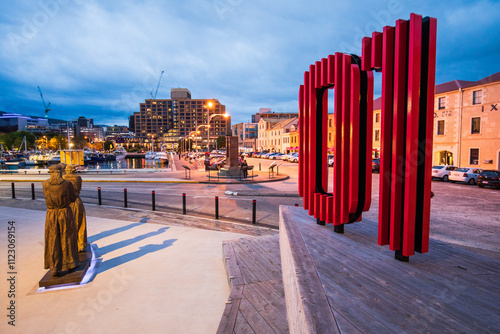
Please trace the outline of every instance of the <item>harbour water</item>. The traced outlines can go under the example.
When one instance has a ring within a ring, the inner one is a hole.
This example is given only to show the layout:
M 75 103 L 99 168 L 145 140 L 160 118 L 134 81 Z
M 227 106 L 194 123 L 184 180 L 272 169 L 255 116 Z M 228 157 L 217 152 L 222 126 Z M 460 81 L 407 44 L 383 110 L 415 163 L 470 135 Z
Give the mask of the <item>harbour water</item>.
M 115 161 L 102 162 L 90 163 L 82 168 L 84 169 L 132 169 L 155 168 L 164 168 L 168 167 L 166 163 L 156 160 L 140 158 L 129 158 L 125 159 L 118 159 Z M 30 169 L 48 169 L 49 165 L 40 166 L 10 165 L 6 165 L 1 168 L 7 170 Z

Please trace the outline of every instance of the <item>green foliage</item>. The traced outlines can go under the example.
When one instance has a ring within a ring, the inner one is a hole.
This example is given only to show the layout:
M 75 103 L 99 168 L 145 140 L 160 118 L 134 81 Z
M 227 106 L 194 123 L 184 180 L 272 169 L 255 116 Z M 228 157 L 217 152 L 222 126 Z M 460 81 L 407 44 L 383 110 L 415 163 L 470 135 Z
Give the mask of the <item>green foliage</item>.
M 76 149 L 82 149 L 88 146 L 88 142 L 84 135 L 79 135 L 74 138 L 72 142 L 73 144 L 73 148 Z
M 226 147 L 226 137 L 224 136 L 219 136 L 217 139 L 217 147 L 218 149 L 222 149 Z
M 28 149 L 34 148 L 34 144 L 36 139 L 35 135 L 29 132 L 22 130 L 24 131 L 18 131 L 4 134 L 0 136 L 0 143 L 2 143 L 5 149 L 11 150 L 15 150 L 19 149 L 22 141 L 25 136 L 26 136 L 27 143 Z M 24 144 L 22 149 L 24 150 Z
M 110 150 L 114 149 L 114 145 L 112 141 L 108 140 L 106 140 L 103 145 L 104 146 L 104 150 L 106 151 L 110 151 Z

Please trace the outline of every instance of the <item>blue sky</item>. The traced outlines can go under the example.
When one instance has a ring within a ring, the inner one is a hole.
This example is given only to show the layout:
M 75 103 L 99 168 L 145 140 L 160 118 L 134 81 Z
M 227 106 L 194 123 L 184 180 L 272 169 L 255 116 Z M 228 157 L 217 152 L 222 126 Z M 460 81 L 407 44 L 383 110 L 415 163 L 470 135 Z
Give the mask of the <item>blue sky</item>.
M 500 71 L 500 36 L 500 1 L 409 1 L 401 0 L 379 1 L 310 0 L 306 1 L 219 0 L 153 1 L 42 0 L 36 1 L 2 1 L 0 6 L 0 110 L 4 111 L 43 116 L 44 109 L 36 86 L 40 86 L 52 106 L 49 117 L 70 119 L 82 116 L 93 118 L 97 124 L 128 125 L 128 118 L 156 87 L 161 71 L 165 71 L 157 98 L 170 98 L 170 88 L 189 88 L 193 98 L 218 98 L 232 116 L 232 123 L 245 122 L 262 107 L 269 107 L 278 112 L 297 112 L 298 88 L 308 65 L 335 52 L 361 53 L 361 38 L 394 23 L 398 19 L 408 19 L 411 12 L 438 18 L 437 83 L 458 79 L 474 81 Z M 380 95 L 380 83 L 376 82 L 375 94 Z

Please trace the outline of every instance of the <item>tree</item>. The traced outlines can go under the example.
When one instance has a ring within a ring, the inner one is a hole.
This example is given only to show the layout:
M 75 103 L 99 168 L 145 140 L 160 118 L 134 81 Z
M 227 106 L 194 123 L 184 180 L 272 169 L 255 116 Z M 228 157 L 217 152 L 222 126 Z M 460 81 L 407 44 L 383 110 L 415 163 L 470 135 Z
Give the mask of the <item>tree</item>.
M 48 141 L 48 147 L 53 150 L 58 150 L 67 149 L 68 143 L 66 137 L 63 135 L 57 135 Z
M 73 148 L 78 149 L 82 149 L 88 146 L 88 142 L 84 135 L 79 135 L 74 138 L 72 142 L 73 144 Z
M 217 139 L 217 147 L 219 150 L 225 148 L 226 146 L 226 137 L 224 136 L 219 136 Z
M 108 140 L 106 140 L 103 145 L 105 151 L 109 151 L 113 149 L 114 147 L 114 143 L 112 141 Z

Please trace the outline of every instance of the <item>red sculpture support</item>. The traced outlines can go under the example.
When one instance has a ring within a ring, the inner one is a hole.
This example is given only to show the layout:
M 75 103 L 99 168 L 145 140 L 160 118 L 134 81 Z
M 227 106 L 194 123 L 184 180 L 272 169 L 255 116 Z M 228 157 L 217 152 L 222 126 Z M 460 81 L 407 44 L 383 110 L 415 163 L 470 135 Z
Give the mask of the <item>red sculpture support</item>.
M 437 26 L 434 18 L 411 14 L 409 21 L 398 20 L 395 27 L 385 26 L 382 33 L 376 32 L 362 40 L 362 57 L 337 53 L 314 63 L 304 75 L 304 83 L 299 90 L 299 134 L 300 140 L 299 193 L 304 199 L 304 208 L 321 224 L 332 223 L 336 232 L 343 233 L 345 224 L 361 220 L 362 212 L 369 210 L 371 202 L 371 169 L 373 102 L 373 71 L 382 71 L 381 152 L 379 206 L 379 227 L 378 244 L 388 246 L 396 252 L 396 258 L 405 261 L 416 251 L 422 253 L 428 252 L 429 238 L 433 114 Z M 334 120 L 335 136 L 334 153 L 335 159 L 332 184 L 333 192 L 328 194 L 327 145 L 328 96 L 325 92 L 335 87 L 335 109 Z

